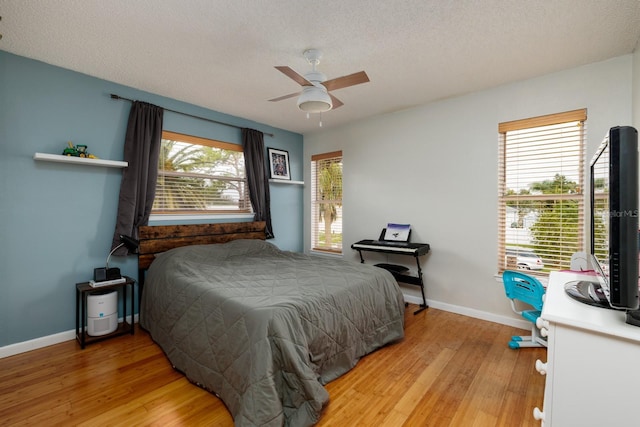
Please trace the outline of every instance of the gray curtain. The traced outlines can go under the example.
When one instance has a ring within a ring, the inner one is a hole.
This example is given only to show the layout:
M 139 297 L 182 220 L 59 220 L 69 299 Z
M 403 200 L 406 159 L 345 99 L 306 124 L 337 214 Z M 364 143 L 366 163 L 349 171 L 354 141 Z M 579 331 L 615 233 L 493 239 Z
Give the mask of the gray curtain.
M 264 142 L 264 133 L 252 129 L 242 128 L 242 141 L 245 160 L 245 165 L 250 198 L 254 211 L 254 221 L 266 221 L 266 239 L 274 238 L 271 221 L 270 205 L 269 178 L 266 168 Z
M 142 102 L 134 101 L 131 107 L 124 145 L 124 160 L 128 162 L 128 167 L 123 169 L 116 225 L 111 250 L 120 244 L 119 235 L 126 235 L 138 240 L 138 226 L 147 225 L 154 199 L 157 179 L 158 160 L 161 142 L 163 122 L 163 109 L 157 106 Z M 113 254 L 125 256 L 129 253 L 127 248 L 124 246 Z

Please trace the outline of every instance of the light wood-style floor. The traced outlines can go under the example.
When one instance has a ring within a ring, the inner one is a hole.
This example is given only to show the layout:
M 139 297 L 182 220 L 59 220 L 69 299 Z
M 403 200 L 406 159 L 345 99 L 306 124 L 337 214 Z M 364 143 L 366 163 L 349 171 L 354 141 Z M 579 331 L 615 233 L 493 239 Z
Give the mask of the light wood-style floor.
M 511 334 L 523 334 L 522 330 L 429 308 L 414 317 L 415 306 L 408 306 L 406 313 L 406 336 L 402 341 L 381 349 L 363 358 L 353 370 L 327 385 L 331 400 L 318 426 L 540 426 L 532 417 L 533 406 L 542 406 L 545 379 L 534 368 L 535 359 L 546 360 L 546 348 L 510 350 L 507 345 Z M 24 425 L 134 426 L 143 425 L 172 426 L 233 426 L 232 419 L 222 402 L 211 394 L 188 382 L 183 375 L 173 370 L 161 350 L 152 341 L 147 333 L 137 328 L 134 336 L 128 335 L 93 344 L 82 350 L 74 340 L 0 360 L 0 422 L 3 426 Z

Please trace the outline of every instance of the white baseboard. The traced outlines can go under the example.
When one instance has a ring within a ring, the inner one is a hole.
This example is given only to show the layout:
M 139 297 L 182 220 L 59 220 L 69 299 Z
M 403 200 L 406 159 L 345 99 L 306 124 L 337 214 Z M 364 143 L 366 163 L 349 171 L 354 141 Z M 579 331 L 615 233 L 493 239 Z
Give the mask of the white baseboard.
M 427 299 L 427 304 L 431 307 L 441 310 L 463 315 L 479 319 L 501 324 L 527 330 L 531 329 L 531 323 L 524 320 L 520 320 L 505 316 L 473 309 L 466 307 L 453 305 Z M 405 294 L 405 301 L 414 304 L 421 304 L 423 300 L 419 297 Z
M 67 341 L 75 339 L 75 329 L 73 330 L 67 331 L 18 343 L 12 344 L 6 346 L 0 347 L 0 359 L 22 353 L 45 347 Z
M 514 319 L 506 316 L 497 315 L 493 313 L 486 312 L 431 300 L 427 300 L 428 306 L 438 309 L 479 319 L 527 330 L 531 328 L 531 324 L 523 320 Z M 75 329 L 23 342 L 0 347 L 0 359 L 71 340 L 75 340 Z M 405 301 L 414 304 L 421 304 L 422 300 L 418 297 L 410 295 L 405 295 Z M 134 322 L 139 322 L 137 313 L 134 318 Z
M 76 330 L 66 331 L 47 336 L 42 337 L 22 342 L 0 347 L 0 359 L 27 352 L 49 346 L 76 339 Z M 134 323 L 138 323 L 138 316 L 137 313 L 134 317 Z M 118 322 L 122 322 L 122 318 L 120 318 Z

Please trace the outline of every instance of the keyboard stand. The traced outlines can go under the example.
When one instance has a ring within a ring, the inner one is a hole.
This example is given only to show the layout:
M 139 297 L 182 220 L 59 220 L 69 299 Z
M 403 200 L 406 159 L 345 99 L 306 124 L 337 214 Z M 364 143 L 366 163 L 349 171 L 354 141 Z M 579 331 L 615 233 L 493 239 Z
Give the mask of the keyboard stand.
M 365 262 L 362 252 L 367 251 L 391 254 L 412 256 L 415 258 L 417 267 L 417 275 L 414 276 L 404 273 L 407 269 L 391 264 L 379 264 L 376 266 L 388 270 L 398 282 L 414 285 L 420 287 L 423 302 L 419 305 L 419 309 L 412 313 L 415 315 L 428 308 L 425 295 L 423 276 L 421 267 L 419 257 L 427 254 L 431 247 L 427 244 L 412 243 L 410 246 L 411 250 L 404 248 L 399 249 L 395 247 L 376 245 L 374 240 L 363 240 L 351 245 L 351 248 L 358 251 L 362 263 Z

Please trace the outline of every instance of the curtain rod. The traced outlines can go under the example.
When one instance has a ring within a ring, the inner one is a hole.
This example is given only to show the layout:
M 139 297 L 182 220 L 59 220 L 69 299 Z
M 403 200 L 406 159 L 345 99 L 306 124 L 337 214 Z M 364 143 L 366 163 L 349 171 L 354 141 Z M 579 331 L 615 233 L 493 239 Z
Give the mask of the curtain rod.
M 243 127 L 206 118 L 174 110 L 160 107 L 167 111 L 198 119 L 218 124 L 236 128 L 239 129 L 243 129 Z M 118 100 L 122 100 L 131 102 L 135 101 L 115 94 L 110 94 L 111 99 Z M 263 132 L 263 134 L 274 138 L 274 134 Z

